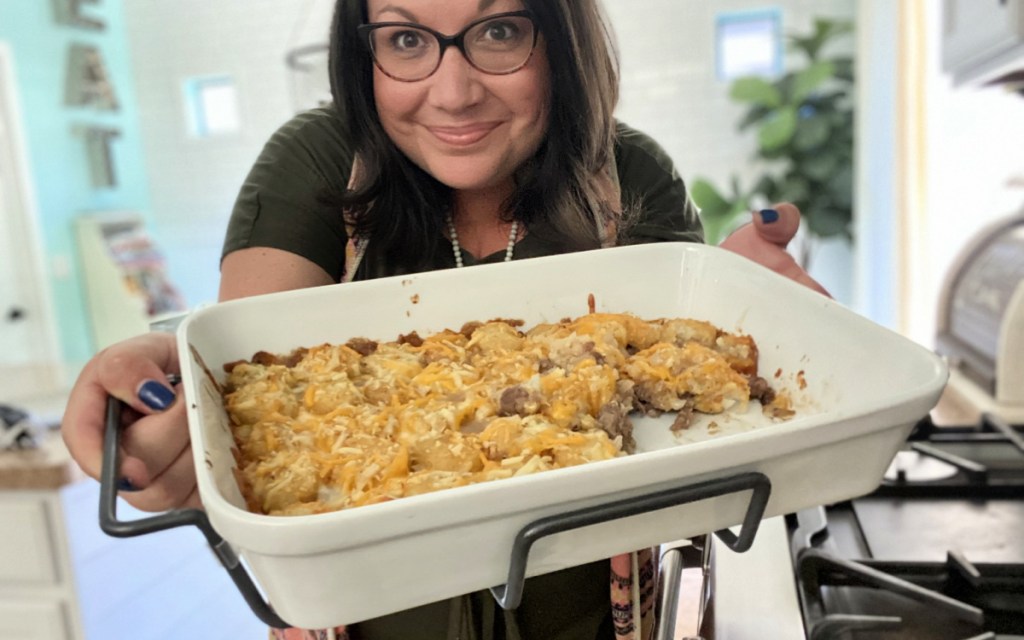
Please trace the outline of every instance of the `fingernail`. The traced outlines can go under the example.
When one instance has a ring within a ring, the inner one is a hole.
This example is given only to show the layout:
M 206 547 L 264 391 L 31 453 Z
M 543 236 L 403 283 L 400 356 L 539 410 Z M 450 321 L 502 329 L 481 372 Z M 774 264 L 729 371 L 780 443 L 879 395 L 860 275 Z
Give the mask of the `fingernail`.
M 125 478 L 121 478 L 118 482 L 117 486 L 118 490 L 122 492 L 136 492 L 139 490 L 129 479 Z
M 176 398 L 175 393 L 168 387 L 154 380 L 148 380 L 142 384 L 138 392 L 139 399 L 148 407 L 157 411 L 162 411 L 171 406 Z
M 779 218 L 779 214 L 777 210 L 773 209 L 764 209 L 760 211 L 760 215 L 762 220 L 765 224 L 771 224 L 776 222 Z

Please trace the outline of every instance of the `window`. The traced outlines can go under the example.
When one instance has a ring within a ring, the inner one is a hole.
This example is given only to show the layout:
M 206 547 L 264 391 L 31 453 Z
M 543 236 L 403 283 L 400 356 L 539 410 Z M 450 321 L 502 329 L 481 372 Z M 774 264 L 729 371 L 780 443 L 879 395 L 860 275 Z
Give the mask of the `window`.
M 226 76 L 193 78 L 187 80 L 184 88 L 191 133 L 194 137 L 205 138 L 234 134 L 240 131 L 241 125 L 236 86 L 233 78 Z
M 729 81 L 739 77 L 753 75 L 772 77 L 781 73 L 782 62 L 781 25 L 781 15 L 778 9 L 759 10 L 721 14 L 716 17 L 716 53 L 717 75 L 720 80 Z

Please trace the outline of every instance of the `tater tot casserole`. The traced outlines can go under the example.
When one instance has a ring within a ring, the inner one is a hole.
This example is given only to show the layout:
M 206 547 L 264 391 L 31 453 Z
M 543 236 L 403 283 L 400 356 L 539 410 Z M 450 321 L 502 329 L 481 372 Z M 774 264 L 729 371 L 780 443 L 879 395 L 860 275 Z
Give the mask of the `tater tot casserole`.
M 708 322 L 690 319 L 644 320 L 628 314 L 592 314 L 524 330 L 520 322 L 503 320 L 477 323 L 423 337 L 413 333 L 385 343 L 356 338 L 343 345 L 326 344 L 279 355 L 258 352 L 250 361 L 228 364 L 224 400 L 236 444 L 237 478 L 252 512 L 275 515 L 314 514 L 387 501 L 433 491 L 615 458 L 634 451 L 630 413 L 676 412 L 673 430 L 687 429 L 695 412 L 712 414 L 746 410 L 749 400 L 757 400 L 776 419 L 792 414 L 757 371 L 759 353 L 752 337 L 724 332 Z

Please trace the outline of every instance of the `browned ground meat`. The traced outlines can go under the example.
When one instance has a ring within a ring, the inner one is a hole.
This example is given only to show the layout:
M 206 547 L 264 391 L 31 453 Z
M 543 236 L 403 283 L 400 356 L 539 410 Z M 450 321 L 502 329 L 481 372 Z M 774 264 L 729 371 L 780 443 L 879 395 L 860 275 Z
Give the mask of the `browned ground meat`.
M 538 397 L 522 386 L 516 385 L 505 390 L 501 395 L 499 401 L 498 416 L 505 416 L 518 415 L 523 417 L 537 413 L 540 408 L 540 402 Z
M 629 416 L 632 407 L 622 404 L 617 400 L 603 406 L 597 417 L 597 424 L 613 439 L 618 436 L 622 436 L 622 451 L 632 455 L 636 449 L 636 443 L 633 434 L 633 426 Z
M 694 417 L 694 408 L 692 403 L 687 403 L 678 413 L 673 423 L 670 428 L 673 433 L 687 429 L 692 425 Z
M 346 345 L 354 351 L 365 357 L 374 353 L 379 346 L 377 342 L 362 338 L 356 338 L 349 341 Z
M 753 400 L 759 400 L 763 406 L 769 404 L 775 399 L 775 392 L 764 378 L 756 375 L 748 376 L 750 388 L 750 398 Z

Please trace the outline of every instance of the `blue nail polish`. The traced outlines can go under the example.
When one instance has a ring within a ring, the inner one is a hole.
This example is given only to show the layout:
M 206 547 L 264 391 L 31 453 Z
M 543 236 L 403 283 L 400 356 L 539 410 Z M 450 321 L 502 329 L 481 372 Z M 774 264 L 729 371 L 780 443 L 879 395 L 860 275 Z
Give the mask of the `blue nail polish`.
M 765 224 L 771 224 L 777 222 L 779 218 L 779 214 L 777 210 L 773 209 L 762 209 L 760 213 L 762 220 Z
M 118 491 L 125 492 L 136 492 L 139 490 L 129 479 L 125 478 L 121 478 L 117 483 L 117 487 Z
M 170 407 L 173 403 L 176 397 L 175 393 L 170 389 L 164 385 L 154 380 L 148 380 L 140 388 L 138 394 L 139 399 L 147 406 L 152 409 L 158 411 L 163 411 Z

